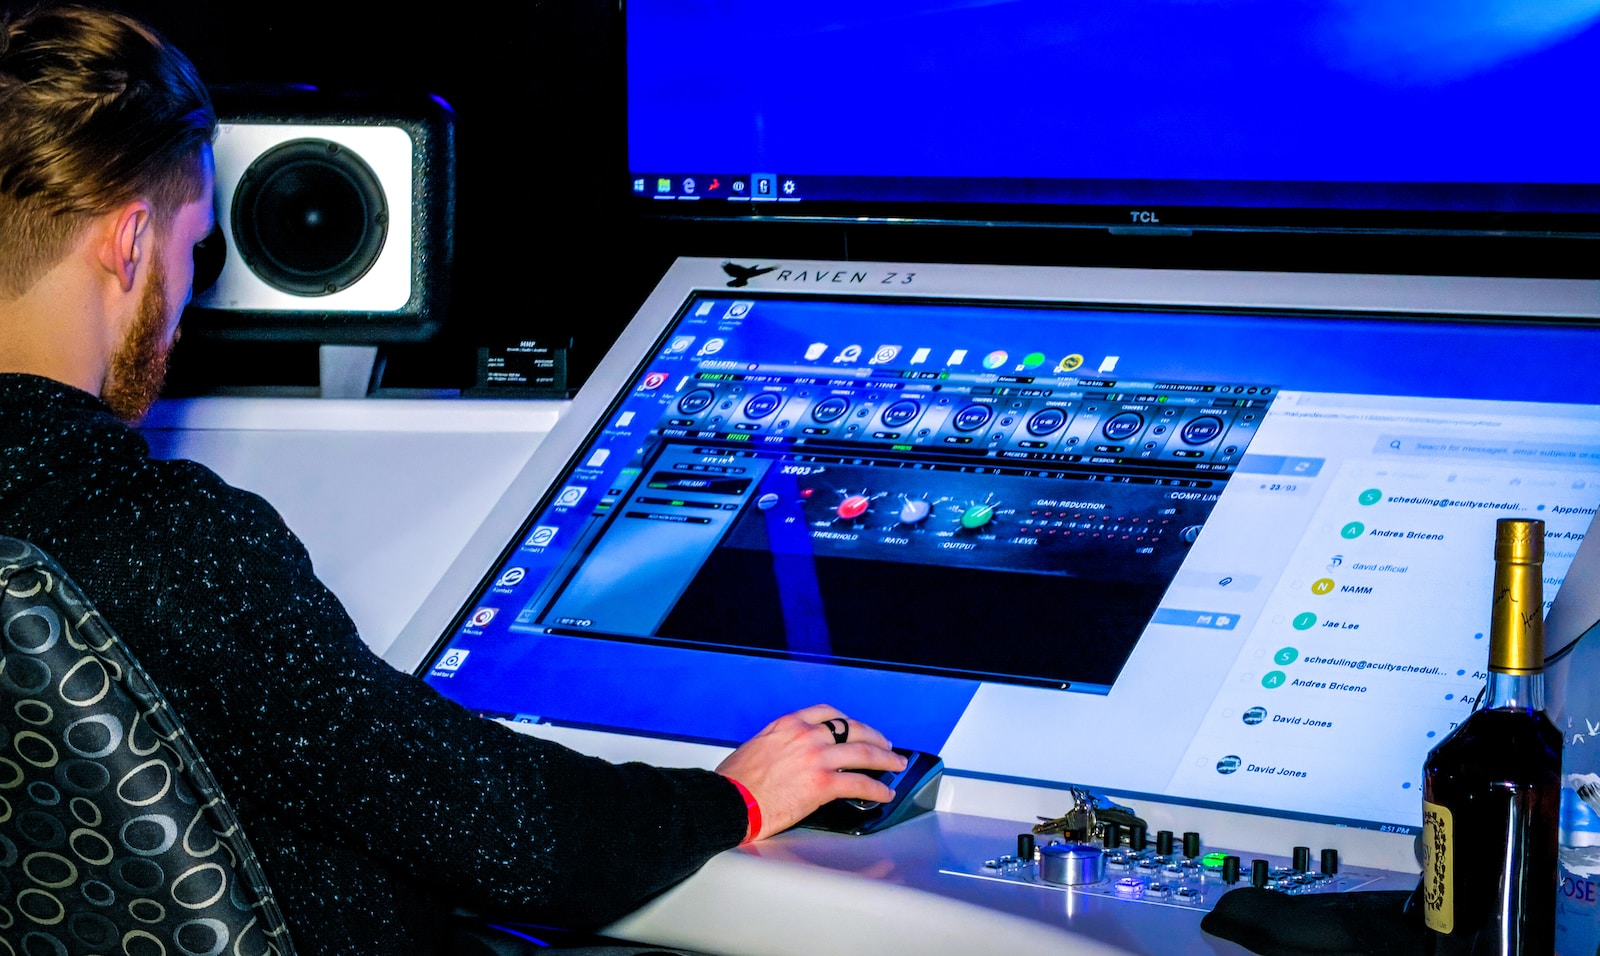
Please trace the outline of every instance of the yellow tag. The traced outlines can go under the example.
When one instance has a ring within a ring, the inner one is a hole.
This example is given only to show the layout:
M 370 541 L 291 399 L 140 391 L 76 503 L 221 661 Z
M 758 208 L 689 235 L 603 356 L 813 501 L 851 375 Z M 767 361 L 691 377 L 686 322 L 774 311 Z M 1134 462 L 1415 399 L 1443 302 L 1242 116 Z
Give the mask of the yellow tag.
M 1450 809 L 1424 800 L 1423 805 L 1423 845 L 1424 851 L 1421 888 L 1424 906 L 1424 919 L 1427 927 L 1436 932 L 1447 934 L 1453 931 L 1453 819 Z

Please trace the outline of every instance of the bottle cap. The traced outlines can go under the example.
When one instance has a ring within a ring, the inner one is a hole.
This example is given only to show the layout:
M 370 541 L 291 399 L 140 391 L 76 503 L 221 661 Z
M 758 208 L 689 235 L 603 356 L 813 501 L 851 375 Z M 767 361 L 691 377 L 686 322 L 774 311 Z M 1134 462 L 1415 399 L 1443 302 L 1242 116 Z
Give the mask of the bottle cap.
M 1543 520 L 1527 519 L 1498 519 L 1496 528 L 1495 561 L 1542 565 L 1544 557 L 1545 526 Z
M 1495 570 L 1488 667 L 1493 671 L 1511 674 L 1532 674 L 1542 671 L 1544 652 L 1542 576 L 1545 528 L 1543 521 L 1524 519 L 1500 519 L 1497 523 L 1495 551 Z

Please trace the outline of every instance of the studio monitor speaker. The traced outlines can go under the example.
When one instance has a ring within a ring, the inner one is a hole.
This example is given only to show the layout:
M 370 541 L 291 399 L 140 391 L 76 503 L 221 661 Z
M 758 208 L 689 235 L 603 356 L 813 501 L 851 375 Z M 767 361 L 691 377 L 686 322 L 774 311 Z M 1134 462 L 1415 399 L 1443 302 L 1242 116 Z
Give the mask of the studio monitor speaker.
M 224 338 L 331 343 L 417 342 L 433 337 L 444 318 L 453 250 L 454 186 L 453 120 L 449 108 L 436 98 L 379 96 L 293 88 L 266 90 L 215 89 L 219 126 L 215 142 L 217 231 L 197 250 L 196 285 L 185 327 L 200 334 Z

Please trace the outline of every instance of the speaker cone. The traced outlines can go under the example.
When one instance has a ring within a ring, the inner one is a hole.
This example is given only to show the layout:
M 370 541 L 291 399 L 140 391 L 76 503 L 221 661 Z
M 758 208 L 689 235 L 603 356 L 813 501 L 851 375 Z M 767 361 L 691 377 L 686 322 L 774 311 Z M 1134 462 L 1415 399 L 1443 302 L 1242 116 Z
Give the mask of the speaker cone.
M 232 218 L 239 256 L 260 279 L 283 291 L 299 295 L 330 295 L 358 281 L 379 257 L 386 236 L 388 218 L 385 197 L 376 175 L 358 155 L 324 139 L 300 139 L 281 144 L 261 154 L 244 173 L 235 196 Z

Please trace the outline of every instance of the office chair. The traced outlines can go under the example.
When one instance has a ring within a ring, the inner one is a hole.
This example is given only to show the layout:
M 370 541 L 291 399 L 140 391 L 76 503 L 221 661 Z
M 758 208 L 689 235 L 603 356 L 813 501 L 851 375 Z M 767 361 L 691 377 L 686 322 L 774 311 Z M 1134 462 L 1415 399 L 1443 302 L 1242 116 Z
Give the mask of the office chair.
M 0 536 L 0 856 L 0 935 L 20 953 L 140 952 L 217 956 L 225 954 L 294 954 L 280 910 L 236 818 L 174 712 L 126 647 L 52 558 L 28 542 Z

